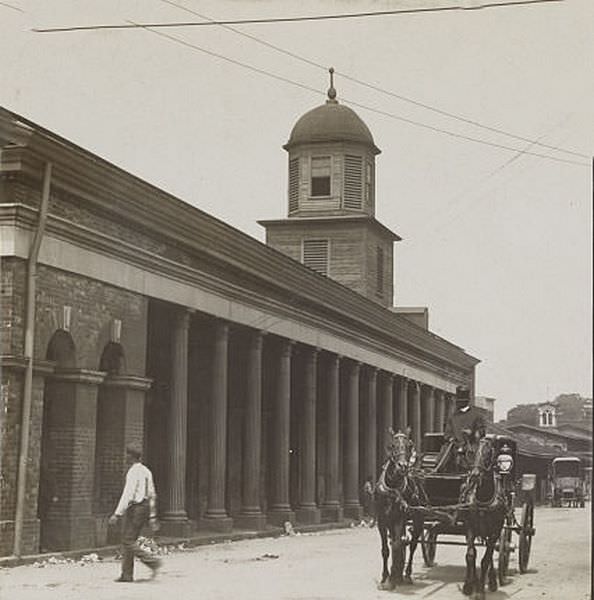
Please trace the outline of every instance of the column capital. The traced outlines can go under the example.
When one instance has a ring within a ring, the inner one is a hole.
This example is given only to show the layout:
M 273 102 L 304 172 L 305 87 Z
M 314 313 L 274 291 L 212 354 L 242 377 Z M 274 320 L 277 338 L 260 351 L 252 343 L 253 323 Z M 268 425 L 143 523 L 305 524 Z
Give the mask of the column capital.
M 292 340 L 284 338 L 280 338 L 281 354 L 286 357 L 291 355 L 294 349 L 296 342 Z

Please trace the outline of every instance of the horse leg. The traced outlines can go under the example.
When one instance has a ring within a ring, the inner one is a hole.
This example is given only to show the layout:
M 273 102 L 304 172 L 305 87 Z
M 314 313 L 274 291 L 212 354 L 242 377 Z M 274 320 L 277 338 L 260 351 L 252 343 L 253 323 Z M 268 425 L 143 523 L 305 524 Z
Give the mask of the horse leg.
M 416 515 L 413 519 L 411 534 L 411 538 L 409 550 L 409 554 L 405 574 L 405 582 L 412 584 L 412 565 L 415 551 L 421 534 L 423 529 L 423 520 Z
M 390 579 L 392 586 L 402 583 L 402 575 L 404 559 L 404 547 L 403 536 L 405 532 L 405 528 L 406 524 L 402 518 L 398 518 L 392 525 L 391 529 L 392 535 L 392 561 Z
M 388 565 L 389 556 L 390 552 L 388 540 L 388 527 L 382 521 L 378 521 L 378 529 L 380 534 L 381 540 L 381 551 L 383 563 L 383 566 L 381 578 L 381 585 L 383 586 L 387 580 L 389 576 Z
M 498 580 L 497 573 L 495 569 L 493 559 L 494 553 L 494 549 L 498 539 L 499 539 L 501 526 L 497 531 L 490 536 L 487 541 L 488 548 L 490 548 L 490 562 L 488 568 L 488 589 L 492 592 L 497 591 L 498 587 Z
M 494 573 L 493 562 L 493 556 L 495 544 L 495 537 L 491 534 L 485 537 L 485 544 L 486 548 L 481 563 L 481 571 L 477 586 L 475 590 L 475 600 L 485 600 L 485 593 L 484 588 L 488 573 L 489 575 L 489 587 L 491 591 L 491 584 L 492 579 L 491 572 Z
M 467 524 L 466 539 L 467 550 L 466 555 L 466 576 L 462 591 L 466 595 L 471 595 L 476 586 L 476 557 L 475 536 L 471 527 Z

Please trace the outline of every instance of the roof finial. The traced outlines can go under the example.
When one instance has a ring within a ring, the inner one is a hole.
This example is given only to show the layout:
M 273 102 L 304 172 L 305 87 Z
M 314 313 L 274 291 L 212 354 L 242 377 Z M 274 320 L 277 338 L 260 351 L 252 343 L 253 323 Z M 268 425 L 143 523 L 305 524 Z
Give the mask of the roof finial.
M 330 78 L 330 86 L 327 93 L 328 94 L 328 98 L 327 103 L 337 103 L 336 96 L 337 95 L 336 90 L 334 87 L 334 68 L 330 66 L 329 70 Z

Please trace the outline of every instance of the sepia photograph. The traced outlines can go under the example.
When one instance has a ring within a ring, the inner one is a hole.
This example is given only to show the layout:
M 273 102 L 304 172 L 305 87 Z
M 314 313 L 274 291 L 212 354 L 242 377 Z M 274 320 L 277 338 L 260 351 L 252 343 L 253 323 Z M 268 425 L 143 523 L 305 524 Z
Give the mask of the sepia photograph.
M 0 600 L 397 600 L 592 600 L 592 378 L 594 118 L 594 1 L 586 0 L 0 0 Z

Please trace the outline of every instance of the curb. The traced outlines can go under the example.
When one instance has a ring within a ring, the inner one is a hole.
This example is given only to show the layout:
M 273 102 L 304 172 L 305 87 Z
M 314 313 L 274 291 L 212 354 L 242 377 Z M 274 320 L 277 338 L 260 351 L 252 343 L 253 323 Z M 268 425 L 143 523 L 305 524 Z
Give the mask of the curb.
M 189 537 L 155 537 L 156 542 L 163 546 L 184 544 L 186 548 L 191 548 L 214 544 L 254 539 L 281 537 L 287 535 L 282 527 L 269 527 L 260 531 L 247 531 L 237 530 L 226 533 L 205 532 L 200 535 Z M 94 553 L 103 558 L 110 557 L 116 554 L 120 548 L 119 544 L 95 548 L 91 548 L 29 555 L 18 558 L 14 556 L 0 557 L 0 568 L 9 568 L 27 565 L 54 557 L 60 559 L 69 559 L 77 560 L 87 554 Z M 312 533 L 352 527 L 354 523 L 351 519 L 346 521 L 311 525 L 293 526 L 294 533 Z

